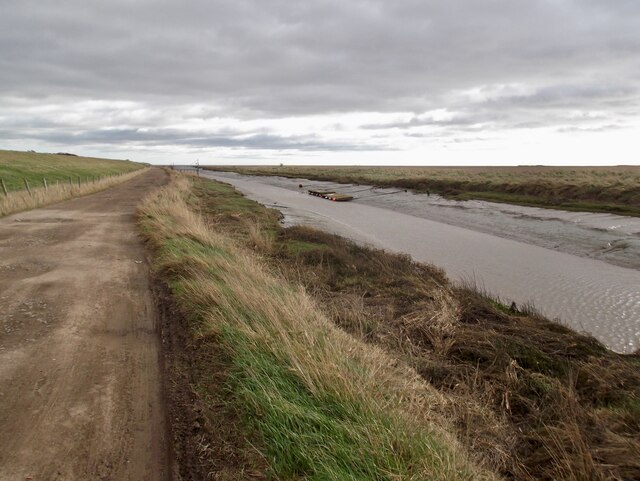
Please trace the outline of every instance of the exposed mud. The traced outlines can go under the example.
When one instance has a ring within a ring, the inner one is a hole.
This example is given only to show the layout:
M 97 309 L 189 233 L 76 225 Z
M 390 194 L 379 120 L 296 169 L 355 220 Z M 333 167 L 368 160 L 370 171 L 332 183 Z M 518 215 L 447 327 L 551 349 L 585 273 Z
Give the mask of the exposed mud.
M 514 219 L 506 210 L 533 213 L 539 209 L 485 203 L 464 214 L 464 227 L 457 225 L 463 219 L 448 204 L 440 206 L 421 202 L 409 203 L 410 193 L 369 198 L 362 197 L 352 202 L 338 204 L 304 194 L 296 180 L 271 177 L 254 177 L 235 174 L 206 172 L 205 176 L 231 183 L 250 198 L 283 212 L 288 225 L 305 224 L 347 237 L 365 244 L 411 255 L 417 261 L 431 263 L 443 268 L 453 280 L 472 283 L 499 297 L 509 306 L 513 300 L 519 306 L 532 304 L 548 318 L 557 319 L 577 330 L 589 332 L 617 352 L 635 352 L 640 346 L 640 271 L 634 268 L 623 268 L 608 262 L 615 256 L 620 263 L 637 256 L 625 254 L 636 250 L 635 244 L 627 239 L 628 247 L 609 252 L 608 256 L 570 254 L 553 244 L 559 236 L 530 233 L 535 229 L 514 223 L 510 232 L 522 230 L 518 235 L 496 235 L 495 229 L 507 232 L 507 219 Z M 606 226 L 613 217 L 608 214 L 588 214 L 579 228 L 567 221 L 580 213 L 553 211 L 547 215 L 566 218 L 556 226 L 568 244 L 578 245 L 588 236 L 575 234 L 576 230 L 595 233 L 594 228 Z M 636 235 L 640 226 L 636 218 L 627 218 L 624 228 L 612 230 L 625 231 L 627 237 Z M 547 239 L 548 247 L 535 240 L 536 236 Z M 435 213 L 442 217 L 435 221 L 430 218 Z M 539 219 L 528 224 L 544 223 Z
M 228 372 L 228 363 L 215 337 L 197 337 L 187 316 L 182 313 L 169 289 L 159 276 L 154 283 L 154 292 L 159 311 L 165 379 L 167 408 L 171 426 L 171 442 L 175 465 L 175 479 L 182 481 L 203 481 L 212 479 L 230 481 L 266 480 L 267 463 L 248 439 L 249 435 L 243 431 L 239 414 L 231 408 L 232 404 L 224 398 L 230 394 L 225 388 Z

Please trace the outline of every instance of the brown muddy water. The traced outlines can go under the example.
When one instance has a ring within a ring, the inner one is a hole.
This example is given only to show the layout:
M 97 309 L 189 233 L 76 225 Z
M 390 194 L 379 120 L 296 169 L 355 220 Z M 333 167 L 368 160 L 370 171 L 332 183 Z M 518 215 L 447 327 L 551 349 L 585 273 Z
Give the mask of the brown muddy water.
M 206 176 L 232 184 L 248 197 L 283 212 L 285 225 L 303 224 L 317 227 L 371 246 L 409 254 L 417 261 L 431 263 L 444 269 L 453 281 L 472 283 L 499 298 L 505 303 L 532 304 L 543 314 L 577 330 L 592 334 L 610 348 L 619 352 L 632 352 L 640 348 L 640 219 L 606 214 L 579 213 L 477 201 L 453 201 L 437 196 L 364 186 L 274 177 L 245 176 L 233 173 L 205 172 Z M 338 203 L 307 195 L 306 188 L 325 188 L 353 194 L 356 198 L 353 202 Z

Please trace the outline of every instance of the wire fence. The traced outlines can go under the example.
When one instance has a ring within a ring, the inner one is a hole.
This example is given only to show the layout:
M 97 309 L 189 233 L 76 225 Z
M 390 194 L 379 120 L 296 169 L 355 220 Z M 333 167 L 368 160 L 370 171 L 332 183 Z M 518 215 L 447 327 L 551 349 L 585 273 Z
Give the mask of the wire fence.
M 93 184 L 109 178 L 118 176 L 122 174 L 113 174 L 109 175 L 105 174 L 103 175 L 81 176 L 69 176 L 65 179 L 54 179 L 43 177 L 39 181 L 30 180 L 26 178 L 22 178 L 24 187 L 23 189 L 9 189 L 4 178 L 0 178 L 0 183 L 2 194 L 6 197 L 15 193 L 27 192 L 29 195 L 33 195 L 34 189 L 44 189 L 46 192 L 50 187 L 57 186 L 55 187 L 66 186 L 72 187 L 76 186 L 81 187 L 82 185 Z

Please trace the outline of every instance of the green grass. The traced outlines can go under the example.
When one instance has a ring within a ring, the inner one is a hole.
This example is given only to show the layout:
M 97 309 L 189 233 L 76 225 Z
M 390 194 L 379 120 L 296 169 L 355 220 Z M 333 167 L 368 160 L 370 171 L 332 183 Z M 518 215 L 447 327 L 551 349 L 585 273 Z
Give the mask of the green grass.
M 621 414 L 627 415 L 637 420 L 640 420 L 640 398 L 632 396 L 628 396 L 614 404 L 607 406 L 607 408 L 616 413 Z
M 98 177 L 127 173 L 142 168 L 141 164 L 128 161 L 79 157 L 64 155 L 9 151 L 0 150 L 0 178 L 4 180 L 8 191 L 20 191 L 25 189 L 24 179 L 28 181 L 31 188 L 42 187 L 44 177 L 50 185 L 54 185 L 56 182 L 67 183 L 70 177 L 75 184 L 79 180 L 83 183 Z
M 597 202 L 558 200 L 556 204 L 551 203 L 547 200 L 541 199 L 531 196 L 513 194 L 502 192 L 465 192 L 454 196 L 458 200 L 469 200 L 474 199 L 492 202 L 507 203 L 520 205 L 578 212 L 601 212 L 632 216 L 640 216 L 640 208 L 635 205 L 617 204 L 604 202 L 598 203 Z
M 285 248 L 290 254 L 296 256 L 308 252 L 321 250 L 326 249 L 327 246 L 321 243 L 311 242 L 293 239 L 289 239 L 283 243 Z
M 338 328 L 326 318 L 302 289 L 270 271 L 256 255 L 238 245 L 235 217 L 258 215 L 263 207 L 253 207 L 232 217 L 227 215 L 230 205 L 249 205 L 238 199 L 228 199 L 228 187 L 206 185 L 193 191 L 190 180 L 175 179 L 146 200 L 141 207 L 141 224 L 143 231 L 156 248 L 155 266 L 162 273 L 181 309 L 190 319 L 194 345 L 211 341 L 225 356 L 225 384 L 214 388 L 229 392 L 228 400 L 242 417 L 242 433 L 248 428 L 256 437 L 247 441 L 261 450 L 269 465 L 267 476 L 284 480 L 304 479 L 322 481 L 363 480 L 448 480 L 495 479 L 493 475 L 471 462 L 465 450 L 448 434 L 448 423 L 426 409 L 440 401 L 439 396 L 411 370 L 376 348 L 362 343 Z M 193 210 L 197 205 L 210 218 L 223 219 L 231 233 L 205 223 Z M 222 202 L 218 217 L 211 212 L 212 202 L 201 204 L 200 198 L 216 197 Z M 241 471 L 234 479 L 244 479 Z M 252 241 L 248 231 L 243 238 Z
M 610 212 L 625 215 L 640 216 L 640 166 L 598 167 L 381 167 L 352 167 L 253 166 L 249 167 L 210 167 L 215 170 L 231 170 L 242 173 L 258 175 L 277 175 L 286 177 L 363 184 L 372 184 L 377 186 L 406 188 L 421 192 L 432 192 L 441 194 L 447 197 L 461 200 L 474 199 L 577 211 Z
M 381 348 L 409 364 L 446 398 L 444 413 L 456 427 L 459 441 L 507 479 L 553 479 L 566 481 L 580 479 L 637 479 L 640 475 L 640 462 L 634 457 L 640 447 L 637 439 L 640 380 L 638 354 L 623 356 L 609 351 L 592 337 L 581 335 L 562 325 L 548 321 L 526 306 L 514 313 L 510 307 L 470 287 L 453 288 L 439 269 L 413 262 L 407 257 L 361 247 L 341 238 L 306 227 L 282 228 L 272 210 L 237 199 L 243 195 L 227 184 L 215 185 L 216 196 L 207 196 L 211 181 L 195 180 L 193 200 L 216 231 L 223 232 L 250 249 L 293 284 L 300 283 L 332 321 L 354 337 Z M 237 222 L 241 218 L 251 219 L 255 224 Z M 428 411 L 442 413 L 438 404 Z M 266 230 L 270 234 L 255 242 Z M 230 205 L 238 206 L 238 211 L 229 210 Z
M 398 420 L 356 400 L 348 400 L 336 392 L 313 393 L 294 373 L 294 369 L 269 353 L 247 348 L 249 339 L 233 339 L 238 333 L 229 333 L 224 339 L 236 347 L 233 374 L 233 387 L 245 410 L 246 418 L 268 443 L 268 456 L 272 461 L 272 469 L 280 478 L 295 479 L 302 477 L 306 479 L 360 480 L 365 481 L 398 477 L 405 479 L 412 477 L 411 464 L 416 460 L 427 461 L 435 472 L 434 478 L 441 477 L 448 470 L 439 464 L 439 457 L 448 457 L 447 449 L 436 437 L 408 425 L 398 425 Z M 460 475 L 468 478 L 472 475 L 468 472 Z

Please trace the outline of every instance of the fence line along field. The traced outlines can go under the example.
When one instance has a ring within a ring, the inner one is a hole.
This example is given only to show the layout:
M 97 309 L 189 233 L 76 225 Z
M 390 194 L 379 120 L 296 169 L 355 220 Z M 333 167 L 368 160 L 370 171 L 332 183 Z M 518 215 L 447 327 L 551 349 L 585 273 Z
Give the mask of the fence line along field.
M 579 211 L 609 212 L 627 215 L 640 216 L 640 166 L 578 167 L 521 166 L 517 167 L 399 167 L 315 166 L 219 166 L 206 168 L 256 175 L 270 175 L 345 183 L 370 184 L 385 187 L 401 187 L 423 192 L 432 192 L 460 200 L 474 199 Z
M 74 197 L 98 191 L 128 179 L 142 171 L 143 164 L 127 161 L 81 157 L 69 154 L 43 154 L 31 152 L 0 151 L 0 217 L 13 213 L 57 202 Z
M 65 154 L 51 154 L 0 150 L 0 177 L 4 182 L 8 192 L 26 190 L 25 179 L 31 187 L 44 187 L 44 178 L 50 186 L 58 182 L 69 182 L 69 178 L 76 183 L 80 180 L 81 184 L 89 179 L 126 173 L 139 169 L 141 165 L 131 161 L 91 158 Z

